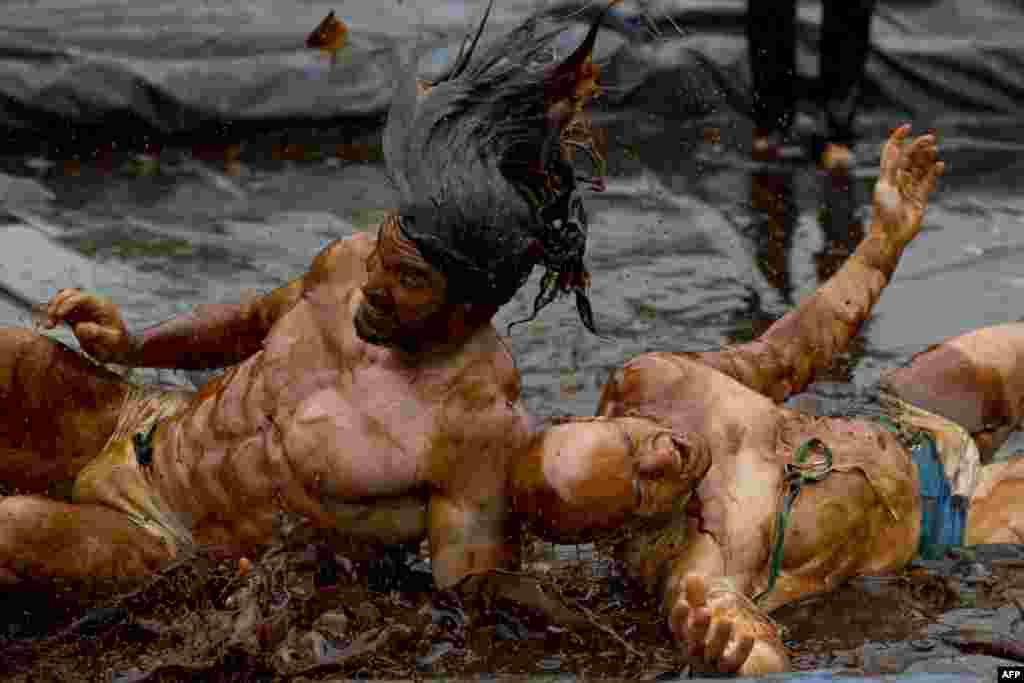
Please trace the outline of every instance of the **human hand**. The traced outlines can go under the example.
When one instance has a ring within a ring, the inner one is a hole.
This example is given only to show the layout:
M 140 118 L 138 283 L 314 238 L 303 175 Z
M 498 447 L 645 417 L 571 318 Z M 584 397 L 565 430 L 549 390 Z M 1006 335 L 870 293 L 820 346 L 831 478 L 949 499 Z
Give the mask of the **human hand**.
M 688 574 L 684 580 L 684 588 L 671 612 L 669 624 L 677 640 L 683 648 L 692 672 L 696 674 L 719 674 L 753 676 L 788 671 L 788 663 L 775 633 L 761 620 L 749 618 L 734 592 L 724 591 L 715 596 L 711 595 L 705 577 L 697 574 Z
M 935 189 L 938 178 L 944 170 L 944 163 L 937 160 L 936 136 L 932 134 L 920 136 L 908 142 L 911 126 L 905 123 L 894 131 L 883 148 L 880 165 L 880 176 L 875 186 L 873 200 L 874 224 L 880 228 L 884 236 L 892 241 L 897 248 L 902 248 L 918 234 L 931 192 Z
M 46 306 L 46 320 L 43 324 L 44 328 L 51 329 L 62 323 L 69 324 L 85 353 L 102 363 L 126 363 L 132 350 L 132 341 L 118 308 L 109 298 L 94 294 L 86 293 L 74 288 L 61 289 Z

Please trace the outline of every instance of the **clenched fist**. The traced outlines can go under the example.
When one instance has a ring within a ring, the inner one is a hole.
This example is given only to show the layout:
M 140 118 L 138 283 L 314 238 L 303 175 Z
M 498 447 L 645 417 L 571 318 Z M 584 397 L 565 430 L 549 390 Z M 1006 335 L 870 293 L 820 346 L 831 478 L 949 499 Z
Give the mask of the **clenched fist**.
M 84 352 L 99 362 L 128 364 L 133 350 L 133 343 L 117 306 L 109 298 L 94 294 L 86 293 L 74 288 L 67 288 L 59 291 L 46 306 L 44 328 L 51 329 L 64 322 L 72 329 Z

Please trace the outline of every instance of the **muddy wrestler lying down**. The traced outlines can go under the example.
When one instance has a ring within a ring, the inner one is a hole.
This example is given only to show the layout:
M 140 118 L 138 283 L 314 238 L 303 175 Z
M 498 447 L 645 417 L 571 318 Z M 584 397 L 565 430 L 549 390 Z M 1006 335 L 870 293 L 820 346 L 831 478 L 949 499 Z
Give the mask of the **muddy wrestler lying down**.
M 385 160 L 397 194 L 396 208 L 373 234 L 358 234 L 327 245 L 303 276 L 246 304 L 208 306 L 130 335 L 114 302 L 76 289 L 60 290 L 47 306 L 48 326 L 70 325 L 86 356 L 27 329 L 0 328 L 0 483 L 19 494 L 0 498 L 0 580 L 9 583 L 48 577 L 110 578 L 144 575 L 198 545 L 249 554 L 268 541 L 281 510 L 298 513 L 321 527 L 344 528 L 371 509 L 392 522 L 391 542 L 428 533 L 438 587 L 504 586 L 519 562 L 518 521 L 510 516 L 506 491 L 510 461 L 528 444 L 532 426 L 519 400 L 519 374 L 490 321 L 539 265 L 546 271 L 533 314 L 560 295 L 573 293 L 584 324 L 593 331 L 584 260 L 587 224 L 580 195 L 586 179 L 569 164 L 566 145 L 587 146 L 574 138 L 585 102 L 595 93 L 598 68 L 590 58 L 602 17 L 568 55 L 557 46 L 570 23 L 538 14 L 481 52 L 475 49 L 490 10 L 446 73 L 432 83 L 417 79 L 414 64 L 396 55 L 397 86 L 384 135 Z M 228 370 L 194 393 L 127 384 L 104 365 Z M 40 495 L 64 480 L 75 482 L 70 501 Z M 370 535 L 383 534 L 373 521 Z
M 730 671 L 753 672 L 785 667 L 777 636 L 762 613 L 855 573 L 899 568 L 920 527 L 919 479 L 899 436 L 869 424 L 820 421 L 785 411 L 774 403 L 800 388 L 847 343 L 889 279 L 904 246 L 915 236 L 940 167 L 931 135 L 908 141 L 909 128 L 898 129 L 885 149 L 870 235 L 842 270 L 811 299 L 750 345 L 713 354 L 644 356 L 627 365 L 605 390 L 600 418 L 562 424 L 536 435 L 519 400 L 519 377 L 490 320 L 539 264 L 546 272 L 534 312 L 561 294 L 573 293 L 584 325 L 593 330 L 584 259 L 587 226 L 576 175 L 564 148 L 598 76 L 590 58 L 599 19 L 573 54 L 551 60 L 558 32 L 536 17 L 475 57 L 472 44 L 434 84 L 407 77 L 398 89 L 385 133 L 385 151 L 399 206 L 375 232 L 336 241 L 316 257 L 307 273 L 253 302 L 210 306 L 131 335 L 112 301 L 73 289 L 61 290 L 48 305 L 49 325 L 69 324 L 88 358 L 27 329 L 0 329 L 0 481 L 19 493 L 0 499 L 0 581 L 10 584 L 46 578 L 124 578 L 142 576 L 201 546 L 249 555 L 269 541 L 280 510 L 298 513 L 318 525 L 396 542 L 428 537 L 437 587 L 530 596 L 517 573 L 523 520 L 552 538 L 595 538 L 616 546 L 636 573 L 663 594 L 675 633 L 701 663 Z M 894 377 L 926 393 L 909 397 L 896 431 L 932 434 L 942 458 L 954 452 L 946 442 L 957 421 L 983 450 L 993 448 L 1018 418 L 1020 392 L 1014 389 L 1013 327 L 946 344 Z M 784 468 L 813 436 L 834 456 L 830 474 L 794 502 L 780 575 L 758 608 L 746 599 L 768 587 L 776 501 L 785 486 Z M 972 492 L 966 540 L 989 540 L 1013 527 L 997 516 L 1012 470 L 985 469 Z M 230 369 L 194 393 L 130 385 L 100 363 L 134 366 Z M 70 501 L 42 496 L 55 482 L 75 481 Z M 915 427 L 918 414 L 943 425 Z
M 914 357 L 908 366 L 888 373 L 881 382 L 882 418 L 871 420 L 814 417 L 778 405 L 800 390 L 850 342 L 893 274 L 902 251 L 918 233 L 929 195 L 942 168 L 931 135 L 906 143 L 907 127 L 896 130 L 883 151 L 880 178 L 875 187 L 871 231 L 835 276 L 752 343 L 705 353 L 647 353 L 628 362 L 605 384 L 596 418 L 569 419 L 537 436 L 527 456 L 515 463 L 512 507 L 543 537 L 564 542 L 597 541 L 615 552 L 634 576 L 662 596 L 664 611 L 695 672 L 753 676 L 789 669 L 779 632 L 767 615 L 784 604 L 834 587 L 854 576 L 899 572 L 919 553 L 929 556 L 949 546 L 1024 541 L 1024 456 L 985 465 L 1024 416 L 1024 322 L 985 328 L 946 341 Z

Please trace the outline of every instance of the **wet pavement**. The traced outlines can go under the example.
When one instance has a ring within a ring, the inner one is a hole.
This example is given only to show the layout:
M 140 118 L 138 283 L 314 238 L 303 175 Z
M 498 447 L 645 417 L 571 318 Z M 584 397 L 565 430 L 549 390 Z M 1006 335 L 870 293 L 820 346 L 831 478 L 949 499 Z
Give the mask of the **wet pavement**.
M 648 350 L 699 350 L 756 335 L 837 267 L 866 226 L 870 190 L 887 121 L 867 121 L 852 180 L 844 185 L 806 165 L 777 169 L 754 167 L 744 160 L 744 125 L 725 119 L 676 128 L 650 127 L 621 113 L 601 121 L 610 137 L 608 191 L 590 197 L 592 298 L 602 339 L 586 334 L 568 300 L 545 310 L 537 320 L 513 328 L 507 340 L 523 376 L 525 401 L 535 414 L 592 413 L 607 373 L 629 357 Z M 366 161 L 352 161 L 353 151 L 322 140 L 289 149 L 273 140 L 246 143 L 236 162 L 229 151 L 164 150 L 157 160 L 114 155 L 97 162 L 11 158 L 0 159 L 0 324 L 32 325 L 32 308 L 66 285 L 101 291 L 120 303 L 131 326 L 150 324 L 208 302 L 231 301 L 276 287 L 303 270 L 317 251 L 332 240 L 373 225 L 392 199 L 372 136 L 358 153 Z M 870 321 L 850 351 L 795 403 L 822 413 L 872 412 L 878 374 L 932 343 L 977 326 L 1021 319 L 1024 288 L 1024 200 L 1016 192 L 1024 173 L 1020 144 L 1013 131 L 952 130 L 940 131 L 948 169 L 919 238 L 909 249 Z M 1013 547 L 975 561 L 930 568 L 942 579 L 906 603 L 914 584 L 865 579 L 832 596 L 784 608 L 777 617 L 788 626 L 800 668 L 825 671 L 800 680 L 845 680 L 845 671 L 887 680 L 994 680 L 993 642 L 964 645 L 963 628 L 1013 637 L 1019 617 L 1017 587 L 994 598 L 977 587 L 1011 586 L 1024 565 L 1024 553 Z M 500 315 L 499 326 L 528 315 L 536 288 L 536 277 Z M 160 373 L 160 379 L 199 383 L 203 374 Z M 1024 446 L 1018 434 L 1004 453 Z M 959 646 L 943 629 L 960 633 Z

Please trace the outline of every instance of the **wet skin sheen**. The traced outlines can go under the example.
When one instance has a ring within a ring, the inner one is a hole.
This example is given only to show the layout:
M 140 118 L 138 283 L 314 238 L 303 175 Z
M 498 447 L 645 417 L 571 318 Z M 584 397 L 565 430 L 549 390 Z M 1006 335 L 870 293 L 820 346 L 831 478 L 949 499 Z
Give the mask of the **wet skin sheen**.
M 697 670 L 759 675 L 788 668 L 785 650 L 768 611 L 804 596 L 826 590 L 855 575 L 899 571 L 914 557 L 920 528 L 919 481 L 908 451 L 882 426 L 869 422 L 808 416 L 777 405 L 801 390 L 849 344 L 890 280 L 905 247 L 918 234 L 929 194 L 941 169 L 931 136 L 905 142 L 908 129 L 898 129 L 884 151 L 870 232 L 839 271 L 814 294 L 751 343 L 710 353 L 647 353 L 624 364 L 604 387 L 598 412 L 605 419 L 561 424 L 535 443 L 513 477 L 515 504 L 542 533 L 571 532 L 573 538 L 612 542 L 631 573 L 664 596 L 663 608 Z M 1024 341 L 1019 324 L 974 333 L 981 344 L 966 338 L 950 341 L 889 379 L 892 392 L 924 375 L 932 377 L 931 388 L 941 396 L 945 381 L 958 380 L 963 404 L 976 399 L 1016 427 L 1024 394 Z M 652 429 L 670 430 L 680 461 L 661 468 L 686 504 L 642 511 L 633 496 L 643 481 L 611 423 L 611 419 L 649 421 Z M 767 590 L 775 520 L 786 486 L 782 473 L 800 445 L 814 437 L 826 443 L 835 455 L 835 471 L 824 481 L 803 488 L 788 525 L 782 573 L 772 591 L 756 605 L 749 599 Z M 966 541 L 976 543 L 1013 535 L 1024 520 L 1022 505 L 996 516 L 996 504 L 1022 488 L 1024 462 L 986 471 L 971 502 Z M 630 477 L 642 480 L 634 490 L 624 484 Z M 619 457 L 620 473 L 611 465 Z
M 183 412 L 163 422 L 155 434 L 152 464 L 142 470 L 152 488 L 201 543 L 243 553 L 269 541 L 276 512 L 289 509 L 331 529 L 358 521 L 356 533 L 404 541 L 430 533 L 437 583 L 446 588 L 468 574 L 515 565 L 517 557 L 505 496 L 507 461 L 529 434 L 527 419 L 519 401 L 519 380 L 508 353 L 489 324 L 473 326 L 439 302 L 445 293 L 416 280 L 407 245 L 387 243 L 384 268 L 375 237 L 359 235 L 334 243 L 318 256 L 307 275 L 253 303 L 237 307 L 209 307 L 147 331 L 132 349 L 111 340 L 110 355 L 127 354 L 135 364 L 203 367 L 234 360 L 238 363 L 199 391 Z M 128 576 L 150 571 L 173 552 L 132 531 L 132 524 L 98 500 L 72 505 L 37 497 L 13 496 L 0 501 L 0 566 L 9 580 L 18 576 Z M 20 433 L 17 424 L 3 432 L 14 456 L 37 444 L 36 466 L 8 472 L 12 485 L 42 481 L 60 465 L 70 477 L 87 461 L 85 449 L 97 453 L 113 427 L 125 386 L 72 353 L 43 365 L 54 344 L 22 330 L 0 333 L 0 346 L 7 345 L 9 395 L 24 394 L 48 382 L 46 368 L 72 374 L 62 363 L 74 364 L 77 400 L 96 404 L 91 410 L 69 404 L 64 423 L 46 425 L 40 414 L 32 414 L 34 432 L 54 432 L 59 438 L 44 445 L 34 433 Z M 356 332 L 354 320 L 363 320 L 380 341 L 396 338 L 400 330 L 411 329 L 428 352 L 414 354 L 365 342 Z M 367 517 L 359 505 L 377 500 L 399 515 L 401 528 L 394 529 L 394 515 Z M 377 298 L 369 316 L 362 307 L 365 295 Z M 449 346 L 432 342 L 447 335 L 459 342 Z M 393 276 L 415 287 L 391 287 Z M 119 541 L 106 550 L 104 534 Z M 75 328 L 81 339 L 90 330 Z M 59 544 L 66 552 L 49 552 Z
M 203 389 L 189 410 L 160 434 L 151 480 L 173 506 L 194 521 L 196 535 L 203 541 L 264 543 L 273 514 L 282 507 L 298 512 L 328 528 L 338 525 L 331 511 L 335 504 L 412 495 L 407 505 L 423 511 L 404 532 L 413 539 L 429 528 L 435 549 L 437 583 L 446 587 L 469 572 L 507 565 L 502 469 L 528 427 L 518 399 L 518 380 L 510 358 L 490 327 L 473 336 L 461 353 L 409 363 L 400 351 L 366 343 L 356 332 L 354 321 L 378 321 L 362 308 L 366 261 L 375 257 L 373 240 L 358 235 L 333 246 L 318 259 L 300 299 L 271 329 L 261 350 Z M 239 501 L 245 501 L 246 515 L 236 513 Z
M 776 404 L 802 388 L 848 344 L 889 280 L 905 246 L 916 236 L 939 165 L 930 137 L 904 146 L 907 129 L 898 130 L 884 152 L 871 231 L 852 257 L 819 291 L 750 344 L 706 354 L 649 353 L 625 364 L 604 389 L 597 419 L 569 421 L 532 435 L 518 400 L 518 376 L 492 328 L 442 305 L 435 288 L 415 286 L 415 254 L 382 231 L 381 252 L 365 234 L 336 243 L 319 256 L 307 276 L 241 312 L 211 308 L 204 319 L 173 323 L 142 340 L 150 361 L 177 346 L 178 359 L 207 345 L 221 354 L 235 314 L 245 321 L 234 339 L 237 367 L 202 390 L 186 411 L 159 429 L 150 482 L 201 540 L 240 547 L 266 541 L 273 513 L 285 507 L 326 526 L 365 524 L 364 532 L 414 537 L 428 529 L 438 584 L 446 587 L 471 574 L 516 564 L 518 522 L 524 521 L 551 538 L 591 538 L 615 544 L 633 572 L 662 594 L 671 626 L 697 665 L 750 675 L 787 667 L 779 636 L 763 612 L 858 573 L 897 569 L 909 560 L 918 534 L 917 483 L 908 455 L 875 425 L 806 417 Z M 11 574 L 32 561 L 55 574 L 130 573 L 155 562 L 153 545 L 94 508 L 14 495 L 1 503 L 0 568 Z M 804 490 L 790 522 L 783 576 L 760 608 L 747 599 L 766 587 L 771 528 L 782 487 L 782 469 L 800 443 L 816 435 L 835 451 L 837 470 L 827 481 Z M 974 497 L 967 539 L 986 539 L 976 520 L 985 500 L 1004 500 L 1013 472 L 1003 468 Z M 457 355 L 434 343 L 438 353 L 418 356 L 395 336 L 401 329 L 415 329 L 420 339 L 466 338 Z M 1002 386 L 1019 386 L 1020 365 L 982 366 L 977 371 L 1003 378 Z M 378 502 L 388 510 L 389 527 L 361 513 Z M 41 547 L 100 550 L 48 558 Z M 30 338 L 6 341 L 23 345 L 22 360 L 41 352 Z M 391 349 L 367 344 L 357 332 L 368 338 L 396 343 Z M 1010 327 L 992 338 L 1001 343 L 1019 331 Z M 88 414 L 98 424 L 110 419 L 110 410 Z M 4 367 L 28 375 L 35 365 Z M 111 548 L 131 551 L 115 562 Z M 972 347 L 953 342 L 968 358 Z

